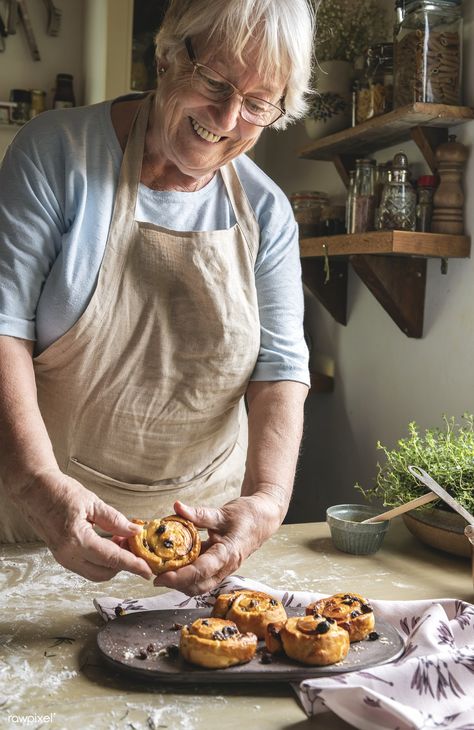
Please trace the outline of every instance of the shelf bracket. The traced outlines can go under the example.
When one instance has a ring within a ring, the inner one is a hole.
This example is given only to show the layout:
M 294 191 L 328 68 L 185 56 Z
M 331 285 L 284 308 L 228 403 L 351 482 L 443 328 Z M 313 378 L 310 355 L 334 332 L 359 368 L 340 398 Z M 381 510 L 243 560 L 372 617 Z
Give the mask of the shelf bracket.
M 347 302 L 348 268 L 347 260 L 330 258 L 329 263 L 329 279 L 326 283 L 325 259 L 319 258 L 301 258 L 303 282 L 338 323 L 347 325 Z
M 349 257 L 353 268 L 361 279 L 397 325 L 408 337 L 422 338 L 427 264 L 426 258 L 410 257 L 398 257 L 382 255 L 358 255 Z
M 410 133 L 412 140 L 416 143 L 427 163 L 432 173 L 436 173 L 437 169 L 437 163 L 435 153 L 437 147 L 441 144 L 448 141 L 448 128 L 416 126 L 410 129 Z
M 340 154 L 335 154 L 332 158 L 333 163 L 345 187 L 349 188 L 350 171 L 355 169 L 355 166 L 357 157 L 356 155 Z

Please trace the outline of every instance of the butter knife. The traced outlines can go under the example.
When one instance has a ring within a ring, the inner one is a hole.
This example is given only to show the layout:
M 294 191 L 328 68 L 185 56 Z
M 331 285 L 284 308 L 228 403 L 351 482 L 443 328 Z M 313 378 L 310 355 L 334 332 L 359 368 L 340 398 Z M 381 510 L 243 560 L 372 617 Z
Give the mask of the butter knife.
M 474 526 L 474 516 L 471 514 L 439 485 L 428 473 L 421 468 L 416 466 L 408 466 L 409 472 L 425 485 L 428 489 L 436 494 L 455 511 L 459 514 L 472 526 Z

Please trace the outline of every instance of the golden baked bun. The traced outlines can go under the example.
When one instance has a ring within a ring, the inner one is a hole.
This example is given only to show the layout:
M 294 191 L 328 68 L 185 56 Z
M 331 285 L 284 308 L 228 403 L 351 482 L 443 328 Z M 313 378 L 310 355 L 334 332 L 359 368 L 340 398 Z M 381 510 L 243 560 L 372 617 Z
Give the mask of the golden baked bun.
M 155 574 L 171 571 L 192 563 L 200 554 L 201 542 L 197 529 L 192 523 L 185 519 L 176 515 L 172 515 L 159 519 L 155 519 L 148 522 L 134 518 L 132 522 L 143 526 L 142 532 L 127 539 L 131 551 L 136 555 L 144 559 Z
M 283 652 L 283 645 L 281 637 L 281 630 L 286 622 L 286 621 L 274 622 L 267 624 L 264 638 L 266 649 L 272 654 L 278 654 Z
M 210 617 L 196 620 L 190 625 L 182 627 L 179 650 L 184 659 L 193 664 L 212 669 L 220 669 L 250 661 L 256 653 L 257 643 L 257 637 L 251 633 L 240 633 L 238 627 L 231 621 L 223 619 Z
M 373 610 L 368 601 L 357 593 L 340 593 L 311 603 L 306 608 L 306 614 L 310 615 L 314 614 L 322 616 L 336 621 L 338 625 L 345 629 L 349 634 L 350 642 L 356 642 L 364 639 L 374 630 L 375 624 Z
M 324 666 L 336 663 L 343 660 L 347 655 L 350 647 L 349 634 L 335 622 L 331 622 L 320 616 L 308 615 L 301 617 L 288 618 L 279 632 L 285 654 L 296 661 L 315 666 Z
M 284 621 L 287 617 L 286 611 L 280 601 L 263 592 L 242 589 L 233 591 L 228 594 L 222 594 L 217 598 L 212 611 L 212 616 L 228 619 L 235 622 L 241 632 L 252 632 L 260 639 L 264 639 L 266 626 L 272 622 Z

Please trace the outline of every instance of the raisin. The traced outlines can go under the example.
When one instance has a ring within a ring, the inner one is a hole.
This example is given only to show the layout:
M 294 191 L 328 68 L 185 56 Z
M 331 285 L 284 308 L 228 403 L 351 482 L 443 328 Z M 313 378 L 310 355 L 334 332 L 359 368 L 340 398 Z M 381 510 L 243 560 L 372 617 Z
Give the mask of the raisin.
M 146 650 L 142 648 L 141 648 L 136 656 L 137 658 L 142 659 L 146 659 L 148 658 L 148 654 Z
M 271 654 L 267 651 L 263 651 L 261 655 L 260 662 L 263 664 L 270 664 L 273 662 L 273 658 Z
M 172 548 L 174 543 L 173 542 L 171 539 L 165 539 L 163 543 L 165 548 Z
M 209 621 L 207 619 L 203 619 L 201 623 L 202 623 L 203 626 L 209 626 Z
M 330 629 L 330 624 L 325 620 L 317 624 L 315 631 L 318 634 L 323 634 L 327 633 Z
M 157 528 L 156 533 L 156 534 L 160 535 L 164 533 L 166 529 L 166 526 L 162 524 Z
M 155 648 L 153 643 L 151 643 L 146 647 L 146 651 L 150 653 L 155 651 Z
M 125 612 L 121 605 L 115 607 L 114 612 L 117 617 L 124 615 Z
M 350 613 L 351 618 L 355 618 L 361 615 L 361 613 L 357 610 L 355 610 Z
M 373 609 L 372 608 L 369 604 L 361 604 L 360 609 L 363 614 L 367 614 L 372 612 Z
M 179 623 L 175 622 L 171 628 L 171 630 L 176 631 L 177 631 L 183 628 L 183 625 Z
M 270 605 L 272 606 L 276 606 L 278 602 L 277 601 L 276 599 L 272 598 L 270 600 Z
M 167 647 L 167 651 L 168 657 L 173 658 L 175 658 L 179 656 L 179 648 L 176 644 L 172 644 Z
M 379 635 L 376 631 L 372 631 L 367 637 L 369 641 L 374 641 L 378 639 L 379 639 Z

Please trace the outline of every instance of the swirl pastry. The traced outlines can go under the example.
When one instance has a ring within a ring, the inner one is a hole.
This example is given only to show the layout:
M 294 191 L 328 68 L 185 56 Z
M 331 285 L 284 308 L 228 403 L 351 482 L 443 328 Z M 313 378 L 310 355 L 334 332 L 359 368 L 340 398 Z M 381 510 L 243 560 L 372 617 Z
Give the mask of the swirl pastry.
M 351 642 L 359 641 L 364 639 L 374 630 L 375 624 L 373 609 L 365 598 L 355 593 L 340 593 L 311 603 L 306 608 L 306 614 L 311 615 L 322 615 L 324 618 L 336 620 L 337 624 L 348 632 Z
M 281 625 L 270 624 L 267 628 L 266 645 L 271 653 L 278 653 L 280 645 L 288 657 L 305 664 L 317 666 L 324 666 L 336 663 L 343 660 L 347 656 L 350 646 L 349 636 L 347 631 L 342 628 L 333 620 L 314 615 L 305 615 L 307 616 L 289 618 Z
M 201 547 L 201 541 L 196 527 L 189 521 L 176 515 L 172 515 L 147 522 L 137 519 L 131 521 L 137 524 L 143 525 L 142 531 L 128 539 L 129 547 L 134 554 L 144 559 L 155 574 L 175 570 L 191 563 L 198 557 Z
M 256 653 L 257 643 L 257 637 L 251 633 L 241 633 L 234 622 L 227 620 L 213 617 L 197 619 L 190 625 L 186 625 L 181 629 L 180 646 L 180 653 L 188 662 L 211 669 L 222 668 L 245 663 L 251 660 Z
M 286 612 L 281 602 L 267 594 L 262 592 L 243 589 L 233 591 L 228 594 L 222 594 L 217 598 L 211 616 L 229 619 L 235 623 L 241 632 L 251 631 L 260 639 L 264 639 L 266 626 L 271 622 L 285 621 L 287 617 Z

